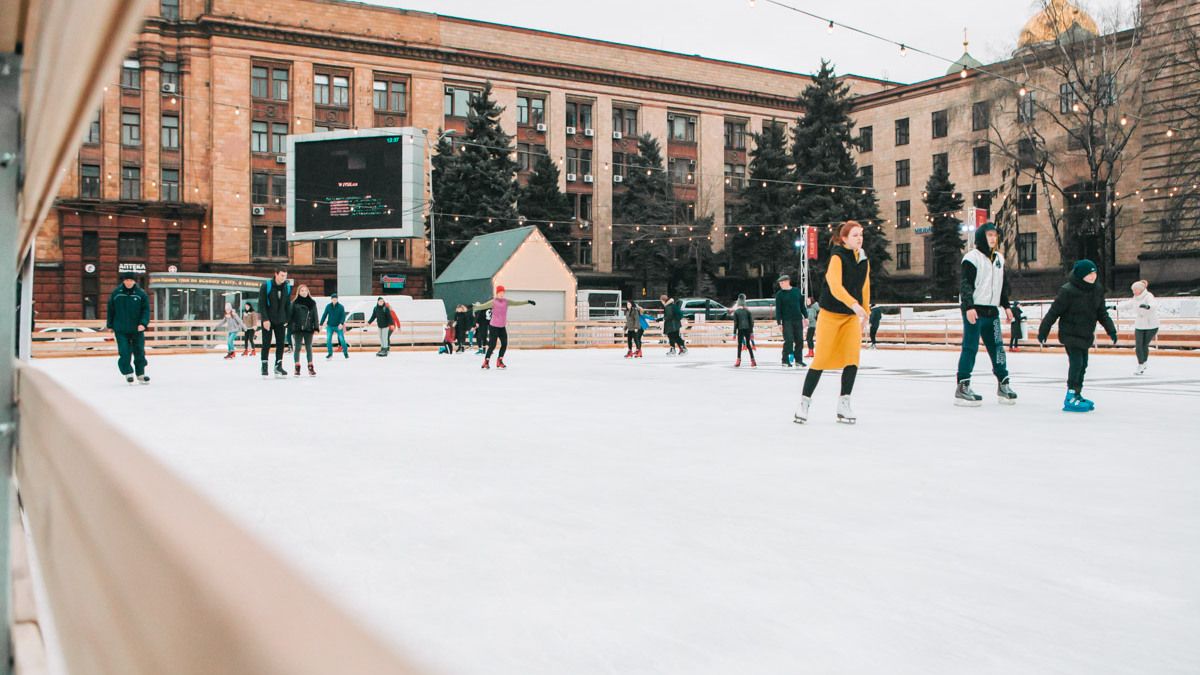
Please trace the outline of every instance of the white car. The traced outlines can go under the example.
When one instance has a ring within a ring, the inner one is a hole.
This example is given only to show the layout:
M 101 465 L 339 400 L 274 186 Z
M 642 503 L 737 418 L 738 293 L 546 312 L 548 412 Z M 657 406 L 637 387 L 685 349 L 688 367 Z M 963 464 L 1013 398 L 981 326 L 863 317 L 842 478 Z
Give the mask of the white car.
M 55 326 L 39 330 L 33 337 L 34 341 L 55 342 L 95 342 L 102 343 L 106 339 L 103 334 L 93 328 L 73 326 Z M 91 350 L 94 347 L 86 347 Z

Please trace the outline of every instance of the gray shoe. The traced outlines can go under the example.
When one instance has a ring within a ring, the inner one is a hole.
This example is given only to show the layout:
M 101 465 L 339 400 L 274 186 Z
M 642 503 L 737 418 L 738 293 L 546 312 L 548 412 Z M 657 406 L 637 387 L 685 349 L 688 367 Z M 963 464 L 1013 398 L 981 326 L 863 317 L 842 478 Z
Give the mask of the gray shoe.
M 1015 405 L 1017 400 L 1017 395 L 1012 389 L 1009 383 L 1009 379 L 1007 378 L 999 383 L 997 393 L 998 399 L 1001 404 L 1011 405 Z
M 955 397 L 955 405 L 967 407 L 977 407 L 982 405 L 982 397 L 971 390 L 969 379 L 958 382 Z

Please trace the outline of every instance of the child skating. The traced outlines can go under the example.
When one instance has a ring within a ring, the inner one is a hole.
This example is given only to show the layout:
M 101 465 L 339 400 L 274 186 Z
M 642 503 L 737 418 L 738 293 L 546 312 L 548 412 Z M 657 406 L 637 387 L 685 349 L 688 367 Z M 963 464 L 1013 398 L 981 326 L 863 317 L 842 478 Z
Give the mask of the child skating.
M 1050 331 L 1057 321 L 1059 342 L 1065 346 L 1069 362 L 1066 394 L 1063 406 L 1064 412 L 1089 412 L 1095 409 L 1095 403 L 1082 397 L 1082 389 L 1087 368 L 1089 351 L 1094 342 L 1096 325 L 1100 322 L 1114 345 L 1118 339 L 1117 331 L 1105 305 L 1103 289 L 1096 285 L 1097 267 L 1092 261 L 1084 259 L 1075 263 L 1068 282 L 1061 287 L 1052 305 L 1041 322 L 1038 333 L 1038 341 L 1044 348 Z
M 1148 366 L 1149 349 L 1159 330 L 1159 320 L 1157 314 L 1157 302 L 1154 295 L 1148 291 L 1148 282 L 1140 279 L 1130 286 L 1134 297 L 1119 304 L 1118 309 L 1122 312 L 1132 313 L 1135 317 L 1135 351 L 1138 364 L 1134 374 L 1139 376 L 1145 373 Z
M 456 321 L 450 320 L 444 324 L 442 344 L 437 354 L 444 354 L 453 355 L 454 351 L 454 342 L 456 337 L 455 326 Z
M 751 367 L 757 367 L 754 353 L 753 340 L 754 320 L 752 315 L 746 306 L 746 299 L 744 294 L 739 294 L 733 314 L 733 325 L 737 342 L 737 355 L 734 367 L 740 367 L 743 347 L 747 350 Z M 802 348 L 798 336 L 794 344 L 794 349 L 798 351 Z
M 537 305 L 534 300 L 506 300 L 506 290 L 504 286 L 496 286 L 494 298 L 484 303 L 477 303 L 473 305 L 473 311 L 481 311 L 490 310 L 490 319 L 488 332 L 490 337 L 482 369 L 490 369 L 490 360 L 498 341 L 501 345 L 497 359 L 497 368 L 506 369 L 503 359 L 506 353 L 508 340 L 507 327 L 507 312 L 509 308 L 524 305 Z
M 224 314 L 221 320 L 214 326 L 214 330 L 224 330 L 227 334 L 227 352 L 224 358 L 228 360 L 234 359 L 236 355 L 235 348 L 238 337 L 241 336 L 246 329 L 246 325 L 236 312 L 230 303 L 226 303 L 224 309 Z

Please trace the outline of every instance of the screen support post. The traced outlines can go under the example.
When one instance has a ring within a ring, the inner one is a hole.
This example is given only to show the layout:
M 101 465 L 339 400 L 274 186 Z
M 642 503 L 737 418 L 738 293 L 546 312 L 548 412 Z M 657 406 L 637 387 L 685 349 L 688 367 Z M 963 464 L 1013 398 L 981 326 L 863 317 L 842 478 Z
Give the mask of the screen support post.
M 337 240 L 337 287 L 339 295 L 354 296 L 371 295 L 373 288 L 373 242 L 369 239 L 342 239 Z

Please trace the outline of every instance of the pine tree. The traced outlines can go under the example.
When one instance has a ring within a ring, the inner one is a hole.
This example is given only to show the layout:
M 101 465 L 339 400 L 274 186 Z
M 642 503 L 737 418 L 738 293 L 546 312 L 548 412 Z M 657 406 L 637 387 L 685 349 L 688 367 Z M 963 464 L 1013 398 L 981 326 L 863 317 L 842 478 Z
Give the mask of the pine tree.
M 829 259 L 831 234 L 838 223 L 853 219 L 864 225 L 864 250 L 871 262 L 872 289 L 877 298 L 881 288 L 879 281 L 887 276 L 884 262 L 891 260 L 887 240 L 878 218 L 878 206 L 874 191 L 866 188 L 850 149 L 859 142 L 852 135 L 854 123 L 850 116 L 849 86 L 838 80 L 829 62 L 822 60 L 819 72 L 798 99 L 806 114 L 793 127 L 793 181 L 808 183 L 796 195 L 789 219 L 793 225 L 816 224 L 823 228 L 819 238 L 819 255 L 813 270 L 814 294 L 822 283 L 821 278 Z
M 638 154 L 630 159 L 624 182 L 625 190 L 614 198 L 614 240 L 623 241 L 613 247 L 623 270 L 630 272 L 647 289 L 667 283 L 671 276 L 674 254 L 672 246 L 668 243 L 669 233 L 661 231 L 661 226 L 674 224 L 674 197 L 669 178 L 664 170 L 661 144 L 648 133 L 638 139 Z
M 930 292 L 934 300 L 952 301 L 958 295 L 958 269 L 965 243 L 960 234 L 961 222 L 955 214 L 963 208 L 963 196 L 958 193 L 945 167 L 938 166 L 926 182 L 924 202 L 932 226 L 930 235 L 933 261 L 932 266 L 933 274 L 930 281 Z
M 792 272 L 796 259 L 793 244 L 796 233 L 777 227 L 788 223 L 789 213 L 795 199 L 795 194 L 784 128 L 768 123 L 762 134 L 753 134 L 754 148 L 750 154 L 749 174 L 746 184 L 738 191 L 739 201 L 733 212 L 734 222 L 725 224 L 742 226 L 746 230 L 727 229 L 727 250 L 734 268 L 742 273 L 750 267 L 762 267 L 766 276 L 772 277 L 782 271 Z M 768 226 L 764 235 L 759 227 L 764 225 Z
M 568 196 L 559 189 L 560 170 L 548 155 L 543 154 L 537 161 L 527 185 L 521 189 L 517 211 L 532 224 L 539 227 L 561 257 L 569 264 L 574 260 L 573 251 L 562 238 L 565 233 L 570 231 L 570 224 L 574 217 L 572 204 Z M 549 222 L 553 222 L 556 227 L 550 229 Z
M 516 208 L 519 186 L 516 180 L 517 165 L 513 157 L 513 138 L 504 132 L 499 121 L 503 110 L 492 97 L 492 87 L 489 81 L 480 94 L 471 99 L 465 133 L 439 142 L 437 155 L 433 158 L 434 209 L 437 213 L 437 248 L 439 269 L 444 269 L 473 236 L 514 227 L 517 215 Z

